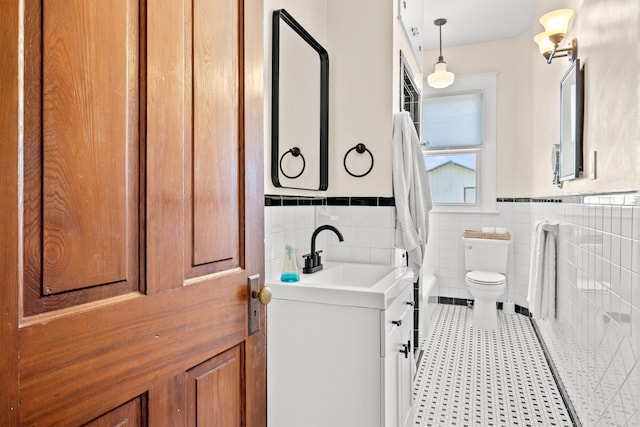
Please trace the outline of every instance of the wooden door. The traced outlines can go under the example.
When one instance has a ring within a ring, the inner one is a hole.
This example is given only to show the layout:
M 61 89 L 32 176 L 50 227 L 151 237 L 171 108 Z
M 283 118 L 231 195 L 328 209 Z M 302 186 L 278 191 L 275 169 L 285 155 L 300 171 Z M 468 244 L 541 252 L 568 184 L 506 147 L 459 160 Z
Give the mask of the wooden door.
M 263 275 L 262 8 L 262 0 L 0 0 L 0 265 L 2 280 L 0 287 L 0 425 L 53 425 L 254 426 L 266 424 L 265 311 L 249 309 L 249 276 Z M 250 319 L 258 315 L 259 331 L 249 334 Z

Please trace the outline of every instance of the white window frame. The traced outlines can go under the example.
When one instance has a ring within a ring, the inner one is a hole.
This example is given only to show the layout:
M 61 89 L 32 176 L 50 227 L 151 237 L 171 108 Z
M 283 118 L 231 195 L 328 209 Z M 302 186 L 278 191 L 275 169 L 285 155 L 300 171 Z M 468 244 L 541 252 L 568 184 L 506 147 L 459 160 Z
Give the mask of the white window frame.
M 497 213 L 496 194 L 496 173 L 497 169 L 496 154 L 497 81 L 497 73 L 487 73 L 460 75 L 456 75 L 455 82 L 446 89 L 433 89 L 425 82 L 423 92 L 423 98 L 434 96 L 451 95 L 474 92 L 481 92 L 483 96 L 483 144 L 479 147 L 462 147 L 458 149 L 449 149 L 437 150 L 438 153 L 447 154 L 470 152 L 477 152 L 476 186 L 476 204 L 471 204 L 455 203 L 457 204 L 434 203 L 433 212 L 453 212 L 470 213 L 474 212 L 491 213 Z

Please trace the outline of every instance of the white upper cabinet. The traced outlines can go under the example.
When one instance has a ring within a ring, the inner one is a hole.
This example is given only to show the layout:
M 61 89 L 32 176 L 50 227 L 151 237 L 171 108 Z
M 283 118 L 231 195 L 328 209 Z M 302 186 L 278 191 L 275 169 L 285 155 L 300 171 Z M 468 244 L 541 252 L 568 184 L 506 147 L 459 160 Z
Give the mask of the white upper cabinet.
M 423 31 L 423 6 L 424 0 L 398 0 L 398 17 L 409 41 L 418 64 L 422 67 L 423 61 L 423 51 L 422 47 Z

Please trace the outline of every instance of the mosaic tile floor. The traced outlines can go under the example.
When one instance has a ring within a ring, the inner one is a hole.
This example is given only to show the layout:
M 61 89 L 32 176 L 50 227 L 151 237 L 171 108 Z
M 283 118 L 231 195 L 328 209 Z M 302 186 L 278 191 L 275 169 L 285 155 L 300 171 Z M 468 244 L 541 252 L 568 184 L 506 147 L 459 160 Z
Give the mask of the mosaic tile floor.
M 471 326 L 471 310 L 463 306 L 445 305 L 439 304 L 433 310 L 434 326 L 425 341 L 425 352 L 418 368 L 414 393 L 416 408 L 415 426 L 498 426 L 573 426 L 529 319 L 519 314 L 505 315 L 499 311 L 501 326 L 497 331 L 479 330 Z

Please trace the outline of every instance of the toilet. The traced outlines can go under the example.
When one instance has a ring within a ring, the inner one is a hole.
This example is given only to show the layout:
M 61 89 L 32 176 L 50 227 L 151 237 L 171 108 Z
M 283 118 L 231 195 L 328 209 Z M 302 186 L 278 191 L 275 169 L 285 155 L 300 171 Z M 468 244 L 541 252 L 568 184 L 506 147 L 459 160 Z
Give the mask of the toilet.
M 496 302 L 499 297 L 503 294 L 506 287 L 506 277 L 508 252 L 511 241 L 506 240 L 475 238 L 463 238 L 464 246 L 466 275 L 465 280 L 467 288 L 474 300 L 472 323 L 474 327 L 485 329 L 498 329 L 498 320 Z

